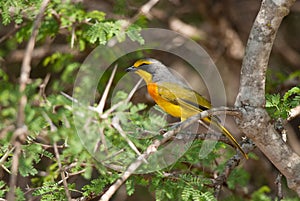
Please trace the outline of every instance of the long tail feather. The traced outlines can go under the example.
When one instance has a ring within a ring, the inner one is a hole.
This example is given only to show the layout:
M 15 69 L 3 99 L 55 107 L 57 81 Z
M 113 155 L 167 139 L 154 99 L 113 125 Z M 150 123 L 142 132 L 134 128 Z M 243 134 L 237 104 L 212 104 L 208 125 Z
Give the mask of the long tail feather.
M 227 129 L 223 126 L 217 122 L 209 118 L 204 118 L 206 119 L 202 119 L 207 123 L 213 124 L 212 125 L 217 127 L 234 145 L 235 147 L 239 149 L 246 159 L 248 159 L 248 156 L 244 151 L 239 144 Z

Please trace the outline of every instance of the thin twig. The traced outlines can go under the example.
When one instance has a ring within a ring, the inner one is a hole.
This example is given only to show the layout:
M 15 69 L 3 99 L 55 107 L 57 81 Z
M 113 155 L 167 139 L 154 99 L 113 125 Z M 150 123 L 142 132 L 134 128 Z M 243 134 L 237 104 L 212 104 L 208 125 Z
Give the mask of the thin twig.
M 39 145 L 45 149 L 53 148 L 53 145 L 44 144 L 39 142 L 34 141 L 34 143 Z M 62 149 L 64 149 L 66 147 L 64 143 L 63 145 L 57 145 L 57 148 Z
M 55 142 L 53 145 L 55 154 L 59 168 L 60 173 L 61 175 L 62 181 L 65 191 L 68 201 L 72 201 L 71 195 L 69 190 L 68 187 L 68 186 L 64 170 L 63 170 L 60 158 L 59 152 L 57 147 L 57 143 Z
M 1 158 L 0 161 L 0 166 L 2 166 L 4 162 L 5 162 L 8 157 L 10 153 L 14 151 L 15 147 L 10 148 L 12 149 L 7 150 Z
M 45 119 L 49 124 L 50 128 L 50 131 L 53 132 L 57 131 L 57 128 L 52 121 L 48 115 L 43 111 L 42 114 Z
M 23 28 L 23 25 L 15 25 L 14 29 L 13 29 L 8 32 L 3 36 L 0 38 L 0 44 L 4 41 L 10 37 L 12 37 L 16 31 L 17 32 L 22 26 Z
M 76 172 L 70 173 L 68 175 L 69 177 L 81 174 L 87 171 L 85 170 L 87 169 L 83 169 L 81 170 Z
M 11 174 L 11 172 L 8 168 L 3 165 L 1 165 L 2 169 L 3 169 L 9 174 Z
M 100 116 L 101 119 L 105 119 L 113 112 L 119 107 L 124 104 L 129 102 L 134 94 L 138 88 L 143 79 L 141 78 L 130 92 L 128 95 L 128 97 L 123 101 L 121 101 L 116 104 L 115 104 L 110 108 L 102 114 Z M 77 99 L 76 99 L 69 95 L 63 92 L 59 92 L 68 99 L 75 103 L 80 104 Z M 97 107 L 89 106 L 88 107 L 89 110 L 97 113 L 100 114 L 98 111 L 100 110 L 96 108 L 98 108 L 100 104 L 100 103 L 99 104 Z
M 73 24 L 71 34 L 71 48 L 73 49 L 74 48 L 74 44 L 76 36 L 75 31 L 75 27 Z
M 160 1 L 158 0 L 151 0 L 149 1 L 140 8 L 139 11 L 130 21 L 132 23 L 138 19 L 140 15 L 144 14 L 145 15 L 149 15 L 150 10 Z
M 143 80 L 141 77 L 140 79 L 130 92 L 128 95 L 127 100 L 126 98 L 126 102 L 129 102 L 136 91 Z
M 124 104 L 129 102 L 134 94 L 138 88 L 143 79 L 141 78 L 137 83 L 133 89 L 132 89 L 128 95 L 128 97 L 123 101 L 118 102 L 120 103 L 115 104 L 101 115 L 100 118 L 104 119 L 108 118 L 109 115 L 113 112 L 119 107 Z
M 33 191 L 35 191 L 39 189 L 44 188 L 43 186 L 35 188 L 32 188 L 27 185 L 26 186 L 26 192 L 24 192 L 24 196 L 25 195 Z M 87 170 L 85 169 L 79 171 L 78 172 L 70 173 L 66 175 L 65 180 L 71 177 L 72 176 L 76 176 L 76 175 L 84 173 Z M 64 180 L 61 180 L 57 182 L 53 185 L 61 185 L 59 184 L 63 183 Z M 78 192 L 82 194 L 82 192 L 74 189 L 71 190 L 74 192 Z
M 282 139 L 286 144 L 287 140 L 287 132 L 283 125 L 283 121 L 280 117 L 274 124 L 276 130 L 281 134 Z M 274 183 L 277 185 L 277 189 L 278 189 L 277 193 L 277 197 L 279 201 L 283 199 L 282 188 L 282 173 L 280 172 L 279 171 L 276 179 Z
M 66 128 L 71 128 L 71 125 L 68 119 L 64 113 L 63 116 L 63 121 Z
M 118 117 L 116 116 L 115 116 L 112 121 L 112 125 L 119 133 L 126 141 L 131 149 L 139 156 L 141 156 L 141 154 L 137 148 L 132 141 L 128 138 L 126 134 L 122 128 L 119 122 L 120 121 Z M 144 159 L 143 161 L 146 163 L 149 163 Z
M 213 181 L 213 185 L 215 189 L 215 193 L 214 194 L 216 198 L 218 197 L 223 185 L 227 180 L 228 176 L 229 176 L 233 169 L 239 165 L 241 160 L 244 158 L 242 154 L 239 151 L 238 153 L 229 159 L 226 163 L 224 171 Z M 255 144 L 250 140 L 248 140 L 242 144 L 242 148 L 245 152 L 246 154 L 255 149 Z
M 107 144 L 104 133 L 104 128 L 102 127 L 99 128 L 100 137 L 95 145 L 94 149 L 94 153 L 96 153 L 100 147 L 101 141 L 104 147 L 104 151 L 106 152 L 107 155 L 108 153 L 108 149 Z
M 149 13 L 152 8 L 160 1 L 158 0 L 150 0 L 142 6 L 140 8 L 138 11 L 132 18 L 128 19 L 122 21 L 122 30 L 125 30 L 132 24 L 136 21 L 137 21 L 140 16 L 143 15 L 148 16 L 146 17 L 151 18 L 151 15 Z M 117 43 L 117 38 L 115 37 L 109 41 L 108 46 L 112 47 L 113 46 Z
M 43 82 L 39 87 L 40 88 L 39 92 L 40 96 L 44 99 L 45 102 L 46 100 L 46 95 L 45 90 L 48 83 L 50 79 L 50 75 L 51 76 L 49 72 L 44 79 Z
M 44 44 L 41 44 L 41 46 L 35 47 L 35 48 L 32 53 L 32 59 L 38 59 L 36 60 L 42 59 L 48 55 L 50 55 L 54 53 L 59 52 L 63 54 L 71 54 L 75 57 L 82 57 L 80 56 L 84 54 L 79 51 L 80 50 L 71 49 L 69 44 L 53 44 L 49 45 L 48 43 Z M 10 52 L 10 53 L 6 58 L 7 63 L 16 62 L 22 62 L 23 59 L 25 54 L 25 50 L 23 49 L 17 49 Z
M 71 101 L 80 105 L 81 103 L 78 102 L 78 100 L 67 94 L 61 91 L 60 94 L 61 92 L 61 96 L 62 95 Z M 96 107 L 90 106 L 88 106 L 88 108 L 90 111 L 94 111 L 95 112 L 96 111 Z
M 12 164 L 10 180 L 9 187 L 10 190 L 7 195 L 6 199 L 9 200 L 15 200 L 15 193 L 17 182 L 18 171 L 19 163 L 19 157 L 21 153 L 21 142 L 17 140 L 14 144 L 15 146 L 14 154 L 13 155 L 12 160 Z
M 213 132 L 209 132 L 211 133 L 204 132 L 206 133 L 199 133 L 195 134 L 195 139 L 202 140 L 208 140 L 219 141 L 229 145 L 233 147 L 235 146 L 233 145 L 232 145 L 231 141 L 224 135 L 221 134 L 223 133 Z
M 282 174 L 279 172 L 276 179 L 275 183 L 277 186 L 277 191 L 278 189 L 277 195 L 278 201 L 282 200 L 283 199 L 282 186 Z
M 117 65 L 114 66 L 116 67 L 114 67 L 111 75 L 107 84 L 106 85 L 105 89 L 101 98 L 97 107 L 96 106 L 96 110 L 99 114 L 100 116 L 103 112 L 104 108 L 108 94 L 110 90 L 113 79 L 115 75 L 117 69 Z
M 289 113 L 289 117 L 286 119 L 289 121 L 295 118 L 300 115 L 300 105 L 296 106 L 296 107 L 291 109 Z
M 109 155 L 104 159 L 99 162 L 104 162 L 113 158 L 116 156 L 117 156 L 125 151 L 125 149 L 122 149 L 118 151 L 110 155 Z
M 130 164 L 126 170 L 122 175 L 114 184 L 110 186 L 108 190 L 101 196 L 100 201 L 108 201 L 117 190 L 135 171 L 137 169 L 142 165 L 144 159 L 146 159 L 151 155 L 157 151 L 158 147 L 165 143 L 175 135 L 192 124 L 196 122 L 200 119 L 202 119 L 209 116 L 227 113 L 239 113 L 238 111 L 232 108 L 224 107 L 220 107 L 222 108 L 212 108 L 214 109 L 204 111 L 187 119 L 184 122 L 176 124 L 175 125 L 172 130 L 169 131 L 164 134 L 163 135 L 161 140 L 155 140 L 151 145 L 147 147 L 146 151 L 141 155 L 132 163 Z
M 4 139 L 2 138 L 6 137 L 7 133 L 14 130 L 15 129 L 15 125 L 10 125 L 6 127 L 1 130 L 0 131 L 0 139 Z

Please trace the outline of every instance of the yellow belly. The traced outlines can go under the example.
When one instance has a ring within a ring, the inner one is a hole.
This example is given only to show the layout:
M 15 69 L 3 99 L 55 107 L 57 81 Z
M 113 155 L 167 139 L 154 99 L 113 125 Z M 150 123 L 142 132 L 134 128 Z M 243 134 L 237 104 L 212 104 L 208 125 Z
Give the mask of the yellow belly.
M 180 105 L 174 104 L 165 99 L 160 96 L 157 90 L 157 86 L 155 83 L 151 83 L 149 84 L 148 85 L 148 91 L 150 95 L 157 104 L 158 105 L 167 113 L 175 117 L 178 117 L 182 119 L 180 120 L 183 120 L 196 114 L 200 111 L 190 110 Z

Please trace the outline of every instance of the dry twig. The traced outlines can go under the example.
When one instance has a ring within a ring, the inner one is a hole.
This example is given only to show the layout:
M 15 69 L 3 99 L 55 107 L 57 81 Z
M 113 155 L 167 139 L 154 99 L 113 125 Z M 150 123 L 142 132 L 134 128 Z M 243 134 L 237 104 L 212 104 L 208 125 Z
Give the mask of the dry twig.
M 115 104 L 101 115 L 100 118 L 104 119 L 108 118 L 109 115 L 113 112 L 119 107 L 124 104 L 129 102 L 134 94 L 138 88 L 141 82 L 142 82 L 142 77 L 137 83 L 135 86 L 128 95 L 128 97 L 123 101 L 118 102 L 120 103 Z
M 295 118 L 300 115 L 300 105 L 290 110 L 288 119 L 287 120 L 289 121 Z
M 48 83 L 50 79 L 50 75 L 51 76 L 49 72 L 44 79 L 42 83 L 41 85 L 40 83 L 39 89 L 40 87 L 39 94 L 43 99 L 44 101 L 48 100 L 46 98 L 46 95 L 45 90 Z
M 282 186 L 282 174 L 280 173 L 278 173 L 278 175 L 275 181 L 275 183 L 277 186 L 278 192 L 277 190 L 277 195 L 278 201 L 282 200 L 283 199 Z
M 143 14 L 147 16 L 148 16 L 149 19 L 150 15 L 149 13 L 152 8 L 160 1 L 158 0 L 149 0 L 148 2 L 141 7 L 140 8 L 138 12 L 129 20 L 122 26 L 126 27 L 133 23 L 134 22 Z
M 10 173 L 11 173 L 3 164 L 6 160 L 10 154 L 11 153 L 14 151 L 15 147 L 10 148 L 12 149 L 7 150 L 1 158 L 0 161 L 0 166 L 5 170 Z
M 240 162 L 244 157 L 239 151 L 238 153 L 229 159 L 226 163 L 225 169 L 224 170 L 217 178 L 213 180 L 213 185 L 215 189 L 215 190 L 214 194 L 216 198 L 218 197 L 223 185 L 227 180 L 227 179 L 230 174 L 240 163 Z M 248 140 L 242 144 L 242 149 L 246 152 L 244 153 L 248 153 L 251 151 L 255 149 L 255 144 L 250 140 Z
M 68 190 L 67 178 L 66 178 L 64 170 L 61 163 L 59 152 L 57 147 L 57 143 L 55 142 L 53 145 L 54 150 L 57 161 L 59 168 L 60 173 L 61 175 L 62 181 L 65 191 L 68 201 L 72 201 L 71 195 L 69 189 Z
M 126 141 L 131 149 L 139 156 L 141 156 L 141 154 L 133 142 L 128 138 L 126 134 L 122 128 L 120 124 L 120 121 L 118 117 L 116 116 L 115 116 L 112 121 L 112 125 L 119 133 Z M 144 159 L 143 161 L 146 163 L 149 163 Z
M 104 108 L 108 94 L 110 90 L 113 79 L 115 75 L 117 68 L 117 64 L 113 69 L 112 73 L 107 84 L 106 85 L 105 89 L 100 100 L 98 105 L 95 109 L 99 114 L 100 116 L 103 112 Z

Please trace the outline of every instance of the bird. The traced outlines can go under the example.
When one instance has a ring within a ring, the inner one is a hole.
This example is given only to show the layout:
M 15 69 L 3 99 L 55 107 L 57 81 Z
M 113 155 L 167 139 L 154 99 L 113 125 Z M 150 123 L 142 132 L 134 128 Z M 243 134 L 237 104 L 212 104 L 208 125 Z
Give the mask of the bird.
M 133 72 L 139 75 L 145 82 L 147 86 L 147 90 L 149 94 L 158 106 L 171 116 L 180 118 L 181 122 L 192 116 L 205 110 L 211 109 L 212 107 L 211 103 L 205 98 L 195 91 L 190 88 L 182 81 L 171 72 L 168 67 L 158 60 L 151 58 L 138 59 L 131 67 L 126 68 L 126 72 Z M 202 119 L 206 124 L 210 124 L 221 131 L 234 145 L 243 154 L 246 159 L 248 159 L 247 155 L 236 140 L 228 130 L 223 126 L 219 123 L 217 117 L 207 117 Z

